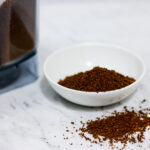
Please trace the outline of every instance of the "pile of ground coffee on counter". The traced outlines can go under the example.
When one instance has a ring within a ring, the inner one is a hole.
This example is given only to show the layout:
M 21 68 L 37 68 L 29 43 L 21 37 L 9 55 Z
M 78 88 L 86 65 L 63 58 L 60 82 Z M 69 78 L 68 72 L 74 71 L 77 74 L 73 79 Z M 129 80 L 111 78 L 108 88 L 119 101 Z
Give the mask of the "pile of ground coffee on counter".
M 120 142 L 123 144 L 124 148 L 128 142 L 131 143 L 142 143 L 144 139 L 144 133 L 146 130 L 150 125 L 150 118 L 148 115 L 148 111 L 147 113 L 141 110 L 135 111 L 133 107 L 132 110 L 128 110 L 127 107 L 124 107 L 124 111 L 123 112 L 119 112 L 115 111 L 109 116 L 107 116 L 104 118 L 98 118 L 95 120 L 90 120 L 85 123 L 81 122 L 82 126 L 79 130 L 80 131 L 79 135 L 83 138 L 92 143 L 99 143 L 97 144 L 103 143 L 103 142 L 108 140 L 110 142 L 110 146 L 112 146 L 116 143 Z M 87 136 L 87 133 L 93 137 L 92 139 Z
M 146 136 L 150 131 L 150 108 L 145 105 L 146 106 L 145 108 L 143 104 L 147 102 L 147 100 L 143 99 L 140 104 L 138 108 L 124 106 L 121 111 L 113 111 L 113 112 L 106 115 L 102 115 L 99 117 L 91 120 L 85 121 L 83 121 L 84 116 L 81 116 L 79 121 L 71 121 L 69 125 L 65 127 L 65 133 L 62 135 L 63 139 L 68 141 L 72 143 L 69 145 L 75 145 L 76 143 L 74 140 L 71 142 L 71 139 L 77 135 L 81 137 L 82 139 L 87 141 L 88 143 L 88 146 L 93 147 L 95 144 L 100 146 L 100 149 L 108 143 L 109 149 L 118 150 L 122 150 L 128 148 L 129 144 L 135 144 L 136 148 L 141 148 L 143 143 L 150 139 Z M 87 145 L 84 141 L 80 140 L 79 145 L 83 146 Z
M 109 70 L 105 68 L 97 67 L 92 68 L 94 69 L 85 72 L 81 72 L 77 74 L 70 76 L 67 77 L 63 80 L 61 80 L 57 83 L 65 87 L 81 91 L 94 92 L 101 92 L 110 91 L 118 89 L 120 89 L 129 85 L 136 81 L 134 80 L 136 79 L 127 76 L 121 75 L 123 74 L 118 73 L 113 70 Z

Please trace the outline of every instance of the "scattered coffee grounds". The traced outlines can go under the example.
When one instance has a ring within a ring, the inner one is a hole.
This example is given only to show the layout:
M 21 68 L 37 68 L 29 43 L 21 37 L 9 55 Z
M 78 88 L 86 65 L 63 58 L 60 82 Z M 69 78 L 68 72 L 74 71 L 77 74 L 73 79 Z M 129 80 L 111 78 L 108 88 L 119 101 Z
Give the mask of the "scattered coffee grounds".
M 136 79 L 127 76 L 121 75 L 123 74 L 118 73 L 113 70 L 109 70 L 105 68 L 97 67 L 92 68 L 94 69 L 85 72 L 81 72 L 77 74 L 70 76 L 67 77 L 63 80 L 61 80 L 57 83 L 65 87 L 81 91 L 94 92 L 101 92 L 110 91 L 118 89 L 120 89 L 129 85 L 136 81 L 134 80 Z
M 85 123 L 82 123 L 82 128 L 81 126 L 79 135 L 83 138 L 91 142 L 92 143 L 100 144 L 101 143 L 108 140 L 110 142 L 110 146 L 112 146 L 116 143 L 121 142 L 124 146 L 125 147 L 128 142 L 131 143 L 142 143 L 144 139 L 144 133 L 146 130 L 150 125 L 150 117 L 148 117 L 148 113 L 146 113 L 141 110 L 140 109 L 137 113 L 135 110 L 128 110 L 127 107 L 124 107 L 124 111 L 122 112 L 120 112 L 114 111 L 111 115 L 104 118 L 98 118 L 95 120 L 90 120 Z M 87 133 L 93 136 L 93 139 L 89 138 L 87 135 Z
M 94 120 L 88 120 L 87 122 L 79 121 L 78 123 L 74 122 L 70 122 L 71 126 L 65 128 L 69 128 L 68 132 L 66 131 L 67 136 L 68 137 L 64 138 L 64 133 L 63 136 L 64 140 L 71 140 L 72 136 L 78 135 L 82 138 L 89 142 L 90 142 L 91 146 L 95 146 L 93 144 L 97 144 L 101 147 L 100 148 L 104 146 L 106 143 L 104 142 L 109 142 L 110 146 L 110 149 L 118 150 L 122 150 L 126 148 L 127 148 L 127 144 L 131 143 L 132 144 L 138 144 L 137 147 L 143 147 L 139 144 L 144 142 L 145 138 L 145 132 L 149 132 L 150 128 L 150 111 L 149 107 L 147 108 L 137 108 L 137 110 L 136 111 L 134 107 L 127 108 L 127 106 L 125 106 L 121 112 L 113 111 L 110 115 L 106 116 L 102 115 L 101 118 L 97 118 Z M 81 141 L 80 146 L 85 145 Z M 73 141 L 71 142 L 75 144 Z
M 71 122 L 72 125 L 74 125 L 74 122 Z
M 145 100 L 142 100 L 141 104 L 142 102 L 142 104 L 146 102 L 146 99 L 143 99 Z

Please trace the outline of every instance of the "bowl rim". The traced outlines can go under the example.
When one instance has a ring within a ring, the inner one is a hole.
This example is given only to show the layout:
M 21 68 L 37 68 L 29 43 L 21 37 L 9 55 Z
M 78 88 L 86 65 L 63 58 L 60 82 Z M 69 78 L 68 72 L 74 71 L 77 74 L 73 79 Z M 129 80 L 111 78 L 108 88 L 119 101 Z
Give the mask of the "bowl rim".
M 130 51 L 130 49 L 123 47 L 122 47 L 119 45 L 112 44 L 100 43 L 82 43 L 78 44 L 73 44 L 73 45 L 58 49 L 56 52 L 54 52 L 47 57 L 44 63 L 44 73 L 46 77 L 50 82 L 50 84 L 52 83 L 54 85 L 60 88 L 69 92 L 72 92 L 77 94 L 90 95 L 99 95 L 114 94 L 118 92 L 120 92 L 133 87 L 140 83 L 142 79 L 143 79 L 146 72 L 146 68 L 144 62 L 142 58 L 136 54 L 134 52 Z M 136 81 L 129 85 L 120 89 L 113 90 L 109 91 L 101 92 L 90 92 L 77 90 L 65 87 L 61 85 L 60 85 L 52 79 L 48 75 L 46 70 L 49 59 L 60 53 L 62 53 L 67 50 L 70 49 L 75 48 L 73 47 L 79 48 L 77 47 L 81 47 L 84 46 L 97 46 L 102 47 L 113 48 L 120 49 L 120 50 L 125 52 L 128 53 L 133 56 L 141 63 L 143 72 L 142 72 L 140 76 Z

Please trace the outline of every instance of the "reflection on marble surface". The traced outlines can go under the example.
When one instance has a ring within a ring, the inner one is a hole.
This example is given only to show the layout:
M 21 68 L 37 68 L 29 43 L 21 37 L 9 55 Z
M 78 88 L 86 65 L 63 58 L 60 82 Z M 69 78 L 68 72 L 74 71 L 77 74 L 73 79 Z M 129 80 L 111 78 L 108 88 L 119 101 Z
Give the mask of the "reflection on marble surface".
M 150 96 L 149 91 L 150 87 L 149 82 L 150 78 L 149 57 L 150 53 L 149 49 L 150 31 L 149 29 L 150 23 L 149 19 L 150 11 L 149 7 L 150 3 L 149 1 L 134 1 L 116 1 L 113 3 L 112 1 L 96 3 L 81 3 L 77 2 L 72 5 L 72 3 L 58 3 L 46 5 L 44 4 L 41 5 L 41 26 L 40 24 L 41 32 L 41 39 L 39 51 L 39 62 L 40 78 L 34 83 L 24 87 L 0 95 L 0 150 L 26 150 L 85 150 L 97 150 L 101 149 L 110 150 L 107 142 L 104 146 L 100 148 L 99 145 L 94 145 L 90 147 L 91 144 L 80 138 L 77 134 L 73 136 L 65 133 L 65 127 L 70 125 L 70 121 L 75 121 L 78 127 L 81 115 L 84 121 L 89 119 L 93 119 L 103 114 L 106 115 L 115 110 L 121 110 L 126 105 L 132 107 L 138 108 L 144 98 L 148 101 L 142 105 L 146 107 L 150 107 Z M 118 44 L 135 50 L 135 52 L 143 57 L 147 66 L 147 73 L 141 85 L 133 95 L 120 103 L 111 106 L 94 108 L 84 107 L 73 104 L 65 100 L 55 93 L 48 84 L 46 79 L 43 76 L 43 64 L 48 54 L 49 54 L 56 49 L 73 44 L 83 42 L 100 42 Z M 149 132 L 147 132 L 145 141 L 142 145 L 142 150 L 148 150 L 150 146 L 149 142 L 150 136 Z M 138 150 L 137 144 L 132 145 L 128 144 L 127 150 L 134 149 Z M 70 138 L 67 142 L 63 140 L 63 133 Z M 83 146 L 79 145 L 82 141 Z M 72 147 L 69 143 L 73 143 Z

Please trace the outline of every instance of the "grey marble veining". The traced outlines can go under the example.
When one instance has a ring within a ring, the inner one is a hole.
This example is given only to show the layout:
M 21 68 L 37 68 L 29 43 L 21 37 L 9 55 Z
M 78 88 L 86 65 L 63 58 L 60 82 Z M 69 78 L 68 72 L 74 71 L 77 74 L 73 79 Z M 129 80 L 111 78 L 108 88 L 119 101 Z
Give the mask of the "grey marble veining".
M 150 96 L 149 92 L 150 86 L 149 82 L 150 80 L 150 69 L 149 65 L 150 61 L 149 57 L 150 55 L 150 22 L 149 18 L 150 14 L 150 2 L 145 0 L 143 1 L 134 1 L 109 1 L 105 2 L 103 1 L 91 3 L 82 2 L 70 3 L 72 2 L 60 3 L 41 3 L 40 19 L 40 32 L 39 61 L 39 69 L 40 77 L 36 82 L 24 87 L 0 95 L 0 150 L 78 150 L 99 150 L 101 149 L 110 150 L 108 143 L 105 143 L 103 148 L 93 144 L 93 147 L 90 147 L 91 144 L 82 139 L 76 134 L 72 136 L 70 133 L 65 132 L 67 126 L 71 127 L 70 122 L 75 121 L 78 128 L 82 115 L 84 121 L 88 119 L 93 119 L 103 114 L 106 115 L 115 110 L 121 110 L 125 105 L 128 106 L 137 108 L 141 105 L 141 101 L 146 98 L 148 100 L 143 104 L 143 107 L 150 107 Z M 48 55 L 59 48 L 82 42 L 100 42 L 116 44 L 130 48 L 144 59 L 147 69 L 146 75 L 142 83 L 136 92 L 126 100 L 112 106 L 97 108 L 89 108 L 76 105 L 65 100 L 55 93 L 48 84 L 43 74 L 43 65 L 44 61 Z M 150 147 L 149 141 L 150 137 L 149 131 L 146 134 L 146 139 L 142 146 L 141 150 L 148 150 Z M 133 145 L 129 144 L 126 149 L 128 150 L 133 149 L 141 149 L 135 144 Z M 63 140 L 63 135 L 70 137 L 68 141 Z M 70 143 L 74 143 L 71 147 Z M 81 142 L 83 146 L 80 145 Z

